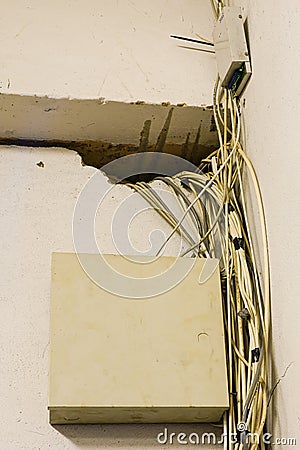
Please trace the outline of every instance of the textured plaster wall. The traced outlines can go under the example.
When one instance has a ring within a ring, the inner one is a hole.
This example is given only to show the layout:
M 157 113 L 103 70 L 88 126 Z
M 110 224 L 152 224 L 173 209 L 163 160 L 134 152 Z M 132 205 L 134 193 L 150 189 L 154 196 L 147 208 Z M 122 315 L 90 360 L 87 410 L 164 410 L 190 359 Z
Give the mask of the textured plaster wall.
M 299 66 L 300 49 L 298 44 L 300 40 L 300 4 L 294 0 L 287 2 L 280 0 L 276 2 L 251 0 L 242 3 L 248 17 L 246 24 L 249 33 L 253 70 L 253 76 L 246 92 L 244 113 L 246 149 L 255 166 L 262 190 L 266 214 L 270 249 L 272 301 L 274 372 L 274 384 L 279 381 L 274 397 L 274 406 L 273 429 L 274 437 L 297 438 L 297 449 L 300 444 L 300 410 L 299 406 L 300 392 L 299 383 L 300 371 L 299 348 L 300 340 L 299 329 L 300 317 L 299 294 L 300 285 L 299 268 L 299 245 L 300 209 L 299 194 L 300 188 L 299 165 L 299 122 L 300 108 Z M 257 209 L 253 200 L 253 223 L 258 230 Z M 284 444 L 275 448 L 287 448 Z
M 0 331 L 0 450 L 44 450 L 48 449 L 69 450 L 81 449 L 86 450 L 114 448 L 128 449 L 134 447 L 138 449 L 157 448 L 164 447 L 157 444 L 156 435 L 164 429 L 164 425 L 90 425 L 77 426 L 73 425 L 53 427 L 49 425 L 47 408 L 48 400 L 49 310 L 51 265 L 51 251 L 73 252 L 72 227 L 73 210 L 80 191 L 97 170 L 90 167 L 82 167 L 80 158 L 75 152 L 59 149 L 36 149 L 12 147 L 0 147 L 0 176 L 2 181 L 0 207 L 1 258 L 0 297 L 1 322 Z M 111 233 L 111 219 L 118 205 L 132 193 L 126 186 L 118 186 L 111 191 L 104 202 L 105 216 L 100 210 L 96 222 L 96 236 L 103 252 L 116 252 Z M 129 229 L 134 247 L 144 252 L 150 249 L 149 233 L 158 228 L 166 234 L 170 231 L 158 214 L 148 211 L 137 216 Z M 219 433 L 219 429 L 206 425 L 169 425 L 170 432 L 200 433 L 210 431 Z M 175 238 L 168 248 L 168 255 L 177 254 L 179 241 Z M 182 448 L 178 443 L 163 448 Z
M 152 119 L 154 134 L 149 139 L 154 142 L 169 110 L 168 106 L 135 105 L 130 103 L 169 104 L 210 105 L 215 74 L 215 62 L 212 54 L 198 52 L 192 44 L 190 49 L 182 49 L 179 42 L 169 39 L 171 33 L 195 37 L 195 32 L 211 39 L 213 20 L 209 1 L 130 1 L 35 1 L 20 2 L 15 0 L 1 4 L 0 31 L 1 46 L 0 89 L 0 137 L 47 139 L 103 139 L 113 142 L 137 143 L 144 120 Z M 50 261 L 52 251 L 73 251 L 72 234 L 72 217 L 77 195 L 96 169 L 81 166 L 80 157 L 72 152 L 55 148 L 45 150 L 13 147 L 0 147 L 1 193 L 0 225 L 1 235 L 1 255 L 0 300 L 1 316 L 0 339 L 0 415 L 0 450 L 16 450 L 137 448 L 157 448 L 156 435 L 164 429 L 161 425 L 74 426 L 52 428 L 48 423 L 47 405 L 48 375 Z M 173 117 L 182 117 L 171 135 L 172 142 L 184 142 L 191 123 L 194 135 L 200 123 L 202 109 L 178 107 Z M 102 223 L 101 242 L 104 251 L 114 251 L 108 218 L 113 209 L 129 192 L 123 186 L 115 194 L 115 198 L 108 201 L 106 220 Z M 143 246 L 148 238 L 148 227 L 165 228 L 160 218 L 149 214 L 135 223 L 136 246 Z M 170 431 L 209 431 L 209 426 L 169 426 Z M 114 109 L 107 122 L 109 108 Z M 120 138 L 120 126 L 125 129 Z M 42 160 L 45 167 L 36 166 Z M 172 448 L 182 447 L 175 443 Z
M 72 153 L 57 149 L 37 150 L 2 147 L 0 163 L 2 189 L 1 202 L 1 262 L 0 393 L 1 403 L 0 450 L 33 449 L 57 449 L 156 448 L 155 437 L 162 427 L 154 425 L 74 427 L 51 428 L 47 422 L 48 327 L 50 257 L 51 251 L 72 251 L 71 223 L 73 210 L 78 193 L 95 169 L 81 167 L 79 157 Z M 253 69 L 253 76 L 245 96 L 246 102 L 244 108 L 247 150 L 256 167 L 262 189 L 268 223 L 272 276 L 273 335 L 276 379 L 281 379 L 275 394 L 274 434 L 278 437 L 299 437 L 299 308 L 298 303 L 299 281 L 298 259 L 299 237 L 299 165 L 298 124 L 300 95 L 298 78 L 300 10 L 297 1 L 260 2 L 253 0 L 250 5 L 246 2 Z M 114 99 L 128 100 L 132 98 L 114 72 L 114 64 L 102 58 L 101 63 L 114 78 L 114 83 L 108 78 L 92 77 L 99 64 L 98 51 L 102 44 L 96 40 L 94 50 L 80 39 L 79 23 L 98 36 L 102 28 L 98 19 L 91 28 L 70 2 L 55 2 L 33 2 L 21 3 L 14 1 L 2 5 L 1 25 L 2 53 L 2 92 L 62 96 L 92 97 L 115 93 Z M 197 2 L 164 2 L 162 18 L 155 8 L 155 2 L 150 3 L 160 34 L 153 33 L 153 22 L 135 2 L 118 2 L 120 31 L 117 39 L 128 38 L 125 62 L 132 47 L 139 54 L 138 64 L 147 67 L 148 82 L 138 67 L 132 72 L 128 68 L 127 78 L 137 90 L 133 98 L 139 99 L 141 93 L 146 100 L 205 103 L 211 94 L 201 94 L 198 88 L 207 76 L 211 87 L 214 68 L 210 59 L 210 74 L 204 74 L 204 56 L 195 51 L 181 52 L 185 64 L 174 56 L 175 44 L 168 41 L 168 51 L 164 51 L 161 36 L 172 32 L 190 34 L 195 31 L 210 37 L 211 18 L 206 24 L 195 9 Z M 124 7 L 134 15 L 137 29 L 123 34 Z M 117 54 L 113 34 L 107 25 L 106 48 Z M 64 63 L 69 70 L 79 71 L 64 90 Z M 84 62 L 72 52 L 76 45 L 87 49 L 87 58 Z M 37 31 L 48 36 L 47 45 L 35 38 Z M 139 44 L 146 29 L 147 50 L 142 51 Z M 32 55 L 22 45 L 27 42 L 34 42 Z M 170 11 L 185 10 L 179 21 Z M 157 63 L 161 67 L 159 76 L 151 69 Z M 191 426 L 183 430 L 198 431 L 204 428 Z M 153 54 L 151 68 L 145 55 Z M 108 12 L 112 2 L 103 2 Z M 45 162 L 44 168 L 35 165 L 41 160 Z M 63 52 L 67 45 L 70 50 L 69 57 Z M 127 195 L 123 187 L 117 197 Z M 139 40 L 134 39 L 139 28 L 141 35 Z M 60 64 L 50 65 L 56 57 Z M 62 24 L 72 29 L 68 34 Z M 199 16 L 201 27 L 195 26 Z M 165 21 L 173 21 L 169 29 Z M 153 35 L 160 41 L 153 44 Z M 254 222 L 256 210 L 255 204 L 253 208 Z M 108 238 L 107 251 L 111 249 Z M 87 3 L 75 2 L 79 6 Z M 87 81 L 87 74 L 93 81 Z M 171 426 L 172 431 L 179 428 Z
M 203 112 L 202 106 L 211 105 L 213 85 L 215 78 L 215 59 L 212 52 L 199 52 L 199 46 L 171 39 L 170 34 L 196 37 L 197 32 L 208 39 L 212 38 L 213 17 L 209 0 L 151 0 L 103 0 L 47 1 L 29 0 L 25 2 L 13 0 L 1 3 L 0 32 L 1 47 L 0 52 L 0 92 L 2 99 L 0 106 L 0 138 L 11 139 L 36 139 L 89 140 L 134 144 L 139 141 L 141 131 L 146 120 L 152 120 L 150 142 L 155 141 L 168 113 L 170 104 L 175 106 L 174 117 L 171 126 L 170 141 L 184 144 L 188 130 L 194 138 L 202 121 L 200 144 L 216 142 L 215 133 L 209 133 L 211 111 Z M 178 108 L 184 104 L 197 108 Z
M 169 102 L 173 104 L 184 102 L 190 105 L 208 104 L 212 93 L 205 88 L 213 85 L 215 74 L 214 55 L 193 50 L 184 50 L 177 45 L 186 45 L 169 38 L 169 34 L 180 34 L 184 36 L 195 36 L 196 32 L 211 40 L 212 35 L 213 17 L 209 0 L 163 0 L 121 0 L 101 0 L 49 1 L 29 0 L 25 2 L 13 0 L 1 3 L 0 38 L 2 44 L 0 52 L 1 60 L 0 89 L 2 93 L 10 94 L 46 96 L 54 98 L 95 99 L 103 98 L 107 100 L 126 102 L 141 100 L 150 103 Z

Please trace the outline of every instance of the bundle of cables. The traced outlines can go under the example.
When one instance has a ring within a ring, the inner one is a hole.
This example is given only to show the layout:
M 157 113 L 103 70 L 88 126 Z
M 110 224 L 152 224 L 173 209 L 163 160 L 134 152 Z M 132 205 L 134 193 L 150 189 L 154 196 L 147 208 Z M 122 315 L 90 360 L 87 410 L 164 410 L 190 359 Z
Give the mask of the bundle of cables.
M 183 213 L 181 218 L 176 217 L 161 196 L 156 192 L 151 183 L 140 182 L 129 185 L 143 196 L 147 201 L 171 226 L 172 230 L 158 254 L 175 233 L 179 233 L 188 245 L 180 256 L 215 258 L 219 260 L 223 297 L 223 309 L 226 340 L 229 397 L 230 401 L 229 409 L 224 416 L 224 448 L 235 449 L 264 449 L 263 435 L 266 421 L 268 401 L 270 305 L 269 265 L 266 226 L 261 193 L 255 171 L 241 145 L 241 118 L 239 100 L 233 96 L 232 92 L 222 87 L 218 78 L 214 91 L 214 116 L 219 138 L 219 148 L 201 162 L 199 169 L 194 172 L 182 172 L 172 177 L 157 177 L 177 199 Z M 264 272 L 261 278 L 251 235 L 245 201 L 244 177 L 247 169 L 249 173 L 256 193 L 260 215 L 261 231 L 264 255 Z

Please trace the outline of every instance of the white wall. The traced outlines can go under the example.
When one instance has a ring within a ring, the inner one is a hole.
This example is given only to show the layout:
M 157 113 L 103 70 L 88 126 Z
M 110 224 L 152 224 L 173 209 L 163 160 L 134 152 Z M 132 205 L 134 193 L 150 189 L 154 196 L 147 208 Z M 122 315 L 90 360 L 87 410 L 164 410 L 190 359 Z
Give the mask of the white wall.
M 61 1 L 57 0 L 48 1 L 30 0 L 24 2 L 12 0 L 1 3 L 0 31 L 1 48 L 0 53 L 1 59 L 0 88 L 2 93 L 12 94 L 46 96 L 54 98 L 99 99 L 127 102 L 142 100 L 149 103 L 169 102 L 173 104 L 184 102 L 190 105 L 208 104 L 211 93 L 205 88 L 214 82 L 215 71 L 214 58 L 212 54 L 178 48 L 185 43 L 170 39 L 169 34 L 178 34 L 195 37 L 195 33 L 199 33 L 211 40 L 213 18 L 209 0 L 190 0 L 186 2 L 182 0 L 125 0 L 100 1 L 94 0 Z
M 116 448 L 128 449 L 134 447 L 138 449 L 160 448 L 156 440 L 157 434 L 164 430 L 164 425 L 88 425 L 78 426 L 72 425 L 52 427 L 48 422 L 48 395 L 49 311 L 51 268 L 51 255 L 52 251 L 74 252 L 72 233 L 73 212 L 79 193 L 97 169 L 81 165 L 80 157 L 75 152 L 59 149 L 36 149 L 1 146 L 0 151 L 0 175 L 2 182 L 2 193 L 0 203 L 1 260 L 0 299 L 1 322 L 0 331 L 0 415 L 0 450 L 44 450 L 48 449 L 71 450 L 80 449 L 84 450 Z M 124 186 L 116 186 L 108 195 L 104 203 L 105 217 L 101 209 L 96 224 L 96 233 L 102 252 L 115 253 L 115 247 L 111 234 L 111 218 L 119 204 L 131 194 L 131 190 Z M 135 247 L 141 251 L 147 251 L 151 245 L 148 239 L 150 232 L 158 228 L 168 235 L 169 229 L 159 215 L 152 210 L 141 214 L 132 223 L 129 234 Z M 195 432 L 220 431 L 207 425 L 169 425 L 169 432 Z M 166 252 L 171 255 L 178 251 L 179 239 L 174 239 Z M 163 448 L 182 448 L 178 443 Z M 42 160 L 44 167 L 36 166 Z
M 0 91 L 2 98 L 0 109 L 0 137 L 14 139 L 100 140 L 109 142 L 134 144 L 139 141 L 141 131 L 145 120 L 152 120 L 150 141 L 154 143 L 168 113 L 167 104 L 175 105 L 174 117 L 169 138 L 174 143 L 184 143 L 188 130 L 193 140 L 202 121 L 201 142 L 216 143 L 216 134 L 210 132 L 211 111 L 203 111 L 203 107 L 212 103 L 211 97 L 215 78 L 215 59 L 213 53 L 199 51 L 199 46 L 171 39 L 170 34 L 195 37 L 198 32 L 208 39 L 212 37 L 213 16 L 209 0 L 151 0 L 105 0 L 47 1 L 29 0 L 25 2 L 11 0 L 1 3 L 0 30 L 0 61 Z M 175 107 L 186 103 L 189 108 Z M 191 124 L 187 131 L 187 121 Z
M 155 141 L 167 114 L 169 107 L 152 105 L 166 102 L 202 106 L 210 104 L 215 74 L 215 62 L 212 54 L 179 47 L 180 43 L 167 37 L 172 33 L 195 37 L 196 31 L 210 39 L 213 21 L 209 1 L 184 0 L 145 1 L 83 1 L 53 2 L 30 0 L 24 3 L 14 0 L 1 5 L 0 30 L 1 47 L 0 88 L 1 95 L 0 116 L 0 135 L 7 138 L 64 139 L 103 139 L 120 143 L 120 124 L 124 129 L 122 142 L 137 143 L 144 119 L 153 119 L 153 131 L 149 140 Z M 104 426 L 72 426 L 56 428 L 49 426 L 47 408 L 49 321 L 50 261 L 52 251 L 73 251 L 72 234 L 72 217 L 77 195 L 96 169 L 81 166 L 81 159 L 70 151 L 0 147 L 0 165 L 2 184 L 1 210 L 1 298 L 0 356 L 1 362 L 0 393 L 1 403 L 0 450 L 90 449 L 125 448 L 158 448 L 155 435 L 163 429 L 160 425 Z M 178 125 L 171 133 L 172 142 L 184 142 L 188 126 L 197 131 L 201 118 L 210 125 L 209 120 L 201 116 L 202 108 L 178 108 L 174 115 Z M 101 236 L 105 252 L 113 251 L 109 227 Z M 171 426 L 170 431 L 208 431 L 208 427 Z M 135 224 L 139 232 L 137 245 L 142 245 L 148 237 L 146 226 Z M 126 194 L 126 188 L 121 188 L 110 206 L 115 206 Z M 144 107 L 129 104 L 140 100 L 149 103 Z M 165 226 L 155 215 L 154 224 L 159 227 Z M 41 160 L 46 164 L 44 168 L 35 165 Z M 107 108 L 116 108 L 113 114 L 107 114 Z M 125 105 L 129 107 L 120 115 L 120 108 Z M 147 225 L 152 225 L 148 214 Z M 128 116 L 134 107 L 135 114 Z M 105 121 L 109 115 L 108 127 Z
M 300 29 L 300 4 L 294 0 L 287 2 L 283 0 L 262 2 L 255 0 L 244 5 L 248 14 L 248 22 L 253 71 L 253 76 L 248 89 L 245 94 L 246 103 L 244 111 L 246 134 L 246 149 L 255 166 L 262 190 L 266 213 L 270 249 L 271 269 L 273 333 L 274 375 L 276 382 L 284 375 L 275 392 L 274 399 L 274 437 L 296 437 L 300 446 L 300 410 L 299 406 L 300 392 L 299 384 L 300 370 L 299 349 L 300 341 L 299 334 L 300 312 L 299 296 L 300 282 L 298 257 L 300 244 L 300 206 L 299 145 L 300 89 L 299 85 Z
M 156 447 L 154 438 L 160 426 L 82 427 L 64 427 L 57 431 L 47 424 L 47 380 L 49 280 L 51 251 L 72 251 L 71 218 L 77 195 L 94 169 L 81 167 L 79 158 L 72 153 L 56 149 L 45 151 L 40 150 L 1 148 L 1 175 L 3 190 L 1 201 L 1 296 L 0 300 L 2 325 L 0 330 L 1 372 L 0 384 L 1 396 L 0 450 L 57 448 L 61 449 L 126 448 L 133 446 L 140 448 Z M 265 203 L 269 234 L 272 276 L 272 301 L 275 368 L 276 377 L 280 377 L 289 368 L 276 391 L 276 404 L 275 437 L 299 437 L 299 341 L 298 324 L 300 320 L 298 303 L 299 275 L 297 259 L 299 244 L 299 169 L 298 127 L 300 93 L 298 80 L 300 11 L 297 1 L 266 1 L 251 0 L 248 19 L 253 67 L 253 76 L 246 94 L 245 117 L 247 150 L 257 170 Z M 63 96 L 67 93 L 72 96 L 77 89 L 85 96 L 98 95 L 99 85 L 94 80 L 91 84 L 84 81 L 98 65 L 96 46 L 89 56 L 88 63 L 80 64 L 73 53 L 67 60 L 69 68 L 76 67 L 81 72 L 74 78 L 68 78 L 68 91 L 63 88 L 65 72 L 50 64 L 57 48 L 49 39 L 46 49 L 37 39 L 34 52 L 19 63 L 23 42 L 30 42 L 38 32 L 59 36 L 59 41 L 65 41 L 69 37 L 62 25 L 73 28 L 72 38 L 68 43 L 68 49 L 73 49 L 73 42 L 82 45 L 76 24 L 82 22 L 82 17 L 71 2 L 55 6 L 68 9 L 69 14 L 55 16 L 49 2 L 33 2 L 21 5 L 17 2 L 6 2 L 1 14 L 2 92 L 13 91 Z M 199 79 L 203 71 L 198 52 L 181 52 L 178 61 L 172 51 L 170 65 L 162 64 L 162 73 L 158 76 L 150 66 L 149 84 L 137 68 L 138 75 L 128 74 L 128 80 L 138 87 L 136 98 L 146 91 L 145 99 L 162 99 L 161 93 L 170 93 L 162 98 L 169 101 L 178 92 L 175 101 L 200 102 Z M 174 16 L 171 2 L 166 2 L 163 12 L 164 21 L 173 20 L 171 31 L 189 35 L 193 30 L 205 35 L 210 29 L 192 30 L 199 16 L 194 9 L 197 2 L 191 1 L 187 7 L 187 2 L 177 2 Z M 106 89 L 123 100 L 130 97 L 122 83 L 118 83 L 118 90 L 108 84 Z M 147 29 L 148 52 L 152 50 L 152 22 L 145 24 L 146 19 L 141 22 L 140 31 Z M 178 74 L 176 69 L 181 66 L 181 55 L 189 61 L 187 72 Z M 127 1 L 125 7 L 144 20 L 143 13 L 134 10 L 137 3 Z M 190 18 L 178 21 L 176 12 L 179 7 Z M 138 53 L 142 63 L 147 65 L 140 47 L 134 47 Z M 38 14 L 41 21 L 30 21 L 29 13 Z M 101 26 L 96 22 L 91 30 L 98 35 Z M 164 30 L 169 31 L 164 23 L 160 26 L 159 41 Z M 160 66 L 166 52 L 158 50 Z M 35 165 L 40 160 L 45 161 L 45 169 Z M 133 37 L 128 37 L 130 45 L 137 45 Z M 63 50 L 59 48 L 57 56 L 61 62 Z M 3 31 L 8 16 L 11 25 Z M 150 92 L 152 84 L 156 91 L 151 98 Z M 105 81 L 100 95 L 105 97 Z M 109 63 L 105 60 L 104 64 L 109 70 Z M 121 39 L 122 29 L 117 38 Z

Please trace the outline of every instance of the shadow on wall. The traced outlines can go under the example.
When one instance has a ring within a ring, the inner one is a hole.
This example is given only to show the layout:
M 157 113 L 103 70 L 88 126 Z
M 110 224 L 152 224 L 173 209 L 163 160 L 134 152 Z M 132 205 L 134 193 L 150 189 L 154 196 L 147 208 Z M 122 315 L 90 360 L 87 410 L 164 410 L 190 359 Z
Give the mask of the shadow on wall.
M 13 95 L 2 95 L 0 110 L 0 144 L 37 147 L 61 147 L 76 151 L 81 155 L 84 164 L 100 168 L 111 161 L 122 156 L 149 151 L 169 153 L 179 156 L 198 165 L 201 159 L 206 156 L 217 147 L 218 142 L 215 124 L 211 106 L 201 107 L 194 107 L 183 105 L 172 105 L 165 103 L 158 105 L 146 104 L 142 102 L 131 103 L 107 102 L 103 99 L 83 100 L 73 99 L 53 99 L 46 97 L 36 97 Z
M 55 430 L 80 448 L 94 448 L 100 449 L 129 447 L 133 447 L 141 449 L 148 448 L 181 448 L 187 445 L 179 442 L 184 440 L 191 445 L 196 444 L 199 438 L 198 447 L 210 443 L 212 448 L 216 449 L 223 448 L 223 444 L 219 444 L 223 430 L 222 425 L 199 424 L 119 424 L 115 425 L 58 425 L 54 426 Z M 185 436 L 179 434 L 184 432 Z M 192 443 L 188 442 L 190 438 Z

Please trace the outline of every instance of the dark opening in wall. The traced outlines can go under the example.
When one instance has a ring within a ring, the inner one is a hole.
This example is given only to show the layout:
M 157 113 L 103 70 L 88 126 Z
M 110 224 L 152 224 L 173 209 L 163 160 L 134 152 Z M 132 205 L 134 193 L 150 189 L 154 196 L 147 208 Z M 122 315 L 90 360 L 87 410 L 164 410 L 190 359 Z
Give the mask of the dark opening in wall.
M 168 153 L 182 158 L 198 166 L 201 160 L 217 147 L 217 136 L 212 107 L 193 107 L 182 105 L 173 106 L 167 103 L 159 105 L 151 105 L 140 102 L 129 104 L 114 102 L 95 102 L 88 100 L 76 100 L 39 98 L 35 100 L 33 108 L 36 120 L 29 122 L 26 116 L 21 114 L 15 118 L 15 109 L 22 111 L 31 99 L 18 96 L 12 96 L 11 103 L 4 99 L 7 104 L 5 116 L 9 123 L 10 131 L 0 131 L 0 144 L 36 147 L 61 147 L 75 151 L 82 157 L 82 163 L 103 170 L 110 179 L 118 178 L 118 174 L 107 172 L 106 164 L 124 156 L 147 152 Z M 152 174 L 138 176 L 130 181 L 146 180 L 150 181 Z M 25 127 L 23 121 L 27 121 L 28 127 Z M 70 133 L 69 127 L 73 128 L 74 132 Z

